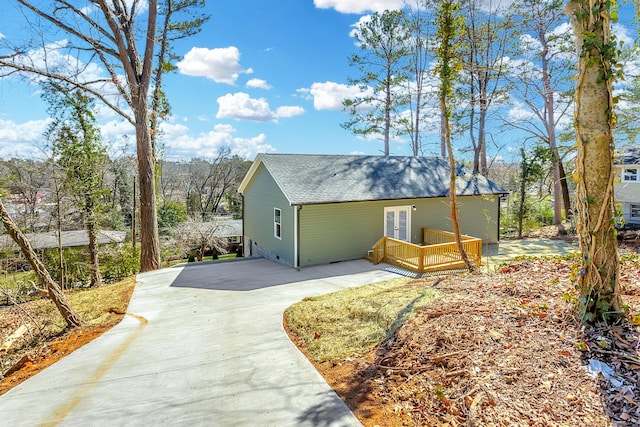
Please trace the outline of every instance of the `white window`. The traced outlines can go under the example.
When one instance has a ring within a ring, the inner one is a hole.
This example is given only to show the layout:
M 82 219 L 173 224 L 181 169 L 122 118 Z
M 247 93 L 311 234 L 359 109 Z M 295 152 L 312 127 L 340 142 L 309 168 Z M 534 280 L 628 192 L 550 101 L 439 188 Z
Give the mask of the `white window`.
M 278 208 L 274 208 L 274 236 L 279 239 L 281 239 L 281 210 Z
M 227 238 L 228 243 L 240 243 L 240 236 L 232 236 Z
M 640 204 L 631 204 L 630 207 L 630 217 L 633 218 L 640 218 Z
M 622 181 L 625 182 L 639 182 L 638 169 L 634 169 L 628 168 L 630 169 L 624 169 L 623 172 L 623 177 Z

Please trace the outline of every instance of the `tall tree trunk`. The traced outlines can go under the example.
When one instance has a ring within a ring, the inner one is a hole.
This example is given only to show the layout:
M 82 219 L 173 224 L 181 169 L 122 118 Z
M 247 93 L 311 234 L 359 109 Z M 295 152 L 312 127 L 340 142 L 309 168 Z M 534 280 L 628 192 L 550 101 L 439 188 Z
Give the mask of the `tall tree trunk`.
M 387 72 L 386 87 L 385 89 L 386 93 L 384 119 L 384 156 L 389 158 L 390 152 L 390 140 L 391 118 L 391 107 L 392 103 L 391 88 L 391 80 L 392 76 L 391 71 L 389 67 L 387 67 Z
M 145 272 L 160 268 L 160 255 L 155 194 L 155 161 L 149 133 L 149 122 L 146 108 L 139 108 L 136 112 L 136 133 L 138 160 L 140 203 L 140 271 Z M 147 102 L 145 96 L 138 102 Z
M 486 147 L 486 127 L 488 104 L 486 98 L 486 83 L 481 87 L 480 100 L 480 111 L 478 129 L 478 147 L 479 171 L 481 175 L 488 176 L 488 169 Z
M 545 90 L 544 95 L 544 102 L 546 114 L 546 122 L 549 147 L 550 147 L 552 164 L 553 180 L 554 212 L 553 224 L 557 225 L 562 223 L 561 207 L 562 195 L 562 187 L 563 183 L 560 172 L 561 164 L 561 160 L 557 147 L 555 129 L 554 104 L 554 94 L 551 87 L 550 78 L 548 70 L 548 46 L 545 45 L 541 56 L 542 72 L 542 79 Z
M 31 246 L 29 242 L 7 212 L 1 200 L 0 201 L 0 214 L 2 222 L 8 234 L 16 243 L 19 247 L 43 286 L 46 288 L 49 296 L 67 324 L 67 327 L 72 328 L 83 324 L 82 320 L 74 311 L 71 307 L 62 291 L 58 285 L 51 277 L 48 271 Z
M 440 107 L 444 120 L 444 137 L 446 144 L 450 169 L 449 189 L 449 199 L 452 228 L 456 244 L 462 260 L 469 271 L 474 273 L 475 267 L 469 258 L 463 245 L 458 216 L 457 191 L 456 184 L 457 175 L 456 170 L 456 164 L 451 143 L 450 126 L 448 116 L 449 116 L 447 103 L 445 98 L 441 96 L 440 103 Z
M 520 199 L 520 204 L 518 210 L 518 238 L 522 238 L 523 230 L 523 220 L 525 212 L 526 192 L 526 188 L 528 176 L 528 167 L 525 148 L 521 147 L 522 162 L 521 166 Z
M 563 203 L 565 215 L 565 219 L 568 220 L 572 216 L 570 196 L 568 186 L 567 178 L 562 161 L 560 161 L 559 164 L 560 179 L 562 192 Z
M 451 140 L 451 130 L 449 120 L 451 113 L 447 101 L 451 94 L 451 90 L 455 76 L 460 71 L 460 64 L 456 47 L 461 27 L 463 22 L 458 14 L 459 4 L 455 1 L 450 0 L 441 2 L 436 13 L 438 25 L 438 37 L 440 41 L 436 56 L 438 60 L 437 68 L 440 79 L 439 104 L 442 121 L 441 137 L 445 143 L 449 159 L 450 173 L 449 188 L 450 212 L 453 232 L 458 250 L 462 259 L 469 271 L 473 272 L 475 268 L 464 248 L 461 235 L 458 216 L 457 193 L 456 180 L 457 176 L 456 165 Z
M 575 102 L 576 106 L 576 131 L 578 150 L 576 165 L 577 180 L 576 199 L 576 217 L 582 260 L 577 280 L 580 290 L 578 313 L 580 319 L 587 322 L 618 317 L 623 314 L 619 283 L 619 268 L 614 213 L 613 180 L 613 126 L 612 65 L 615 60 L 615 45 L 610 36 L 610 3 L 606 0 L 570 0 L 565 11 L 571 18 L 579 54 L 579 74 L 576 86 Z
M 88 236 L 88 246 L 90 261 L 91 278 L 90 283 L 91 287 L 101 286 L 101 279 L 99 267 L 98 250 L 98 228 L 94 210 L 92 206 L 87 206 L 87 211 L 86 228 Z M 88 204 L 92 204 L 89 200 Z

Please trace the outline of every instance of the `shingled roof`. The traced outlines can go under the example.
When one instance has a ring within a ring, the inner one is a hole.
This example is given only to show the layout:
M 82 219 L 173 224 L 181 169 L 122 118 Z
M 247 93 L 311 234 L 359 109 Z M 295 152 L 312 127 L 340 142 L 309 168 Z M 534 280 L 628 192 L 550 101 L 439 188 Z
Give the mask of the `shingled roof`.
M 620 149 L 620 153 L 615 157 L 616 164 L 625 165 L 640 165 L 640 147 L 636 146 L 625 146 Z
M 260 164 L 264 166 L 276 182 L 291 205 L 321 204 L 360 201 L 388 200 L 445 197 L 449 195 L 449 166 L 447 160 L 439 157 L 394 157 L 342 155 L 270 154 L 259 154 L 244 179 L 239 189 L 242 194 Z M 473 175 L 465 167 L 459 167 L 456 185 L 458 195 L 499 195 L 509 193 L 496 184 L 481 175 Z
M 57 247 L 57 236 L 56 232 L 47 232 L 43 233 L 29 233 L 25 235 L 33 248 L 38 250 Z M 87 246 L 89 242 L 88 235 L 86 230 L 76 230 L 72 231 L 62 231 L 62 245 L 64 248 L 71 247 L 78 247 Z M 126 235 L 126 231 L 103 230 L 99 230 L 98 235 L 98 244 L 121 243 L 125 241 Z M 12 239 L 7 235 L 0 235 L 0 249 L 13 249 L 17 251 L 18 247 Z

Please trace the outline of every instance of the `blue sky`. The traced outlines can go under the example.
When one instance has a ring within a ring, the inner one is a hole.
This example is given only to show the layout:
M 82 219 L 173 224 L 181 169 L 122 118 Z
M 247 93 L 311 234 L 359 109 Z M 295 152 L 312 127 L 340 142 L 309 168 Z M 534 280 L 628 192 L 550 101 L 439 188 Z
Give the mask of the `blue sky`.
M 235 153 L 250 160 L 259 152 L 298 153 L 379 154 L 382 147 L 381 141 L 366 141 L 353 135 L 339 125 L 348 119 L 341 109 L 341 99 L 355 93 L 345 82 L 356 72 L 348 66 L 347 57 L 357 49 L 350 33 L 357 22 L 368 13 L 401 6 L 402 0 L 207 0 L 206 12 L 212 16 L 197 36 L 181 41 L 175 45 L 175 53 L 181 56 L 179 71 L 166 77 L 165 86 L 172 108 L 172 116 L 163 126 L 164 157 L 170 160 L 182 160 L 194 157 L 213 157 L 220 147 L 227 146 Z M 0 158 L 42 156 L 43 144 L 41 136 L 47 124 L 46 105 L 41 101 L 38 87 L 14 78 L 0 79 Z M 133 152 L 134 142 L 133 129 L 119 117 L 101 108 L 99 115 L 104 140 L 111 145 L 114 153 Z M 3 19 L 0 29 L 0 38 L 12 39 L 17 33 L 13 19 Z M 409 142 L 397 141 L 391 144 L 392 155 L 411 155 Z M 18 21 L 21 17 L 11 7 L 2 12 Z

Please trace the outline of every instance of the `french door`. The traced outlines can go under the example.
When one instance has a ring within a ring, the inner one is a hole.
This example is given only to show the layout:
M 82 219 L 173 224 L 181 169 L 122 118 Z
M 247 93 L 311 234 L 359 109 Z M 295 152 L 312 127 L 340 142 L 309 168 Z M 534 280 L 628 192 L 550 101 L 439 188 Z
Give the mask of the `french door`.
M 385 237 L 390 237 L 399 240 L 410 242 L 411 240 L 411 206 L 397 206 L 393 207 L 384 207 L 384 233 Z

